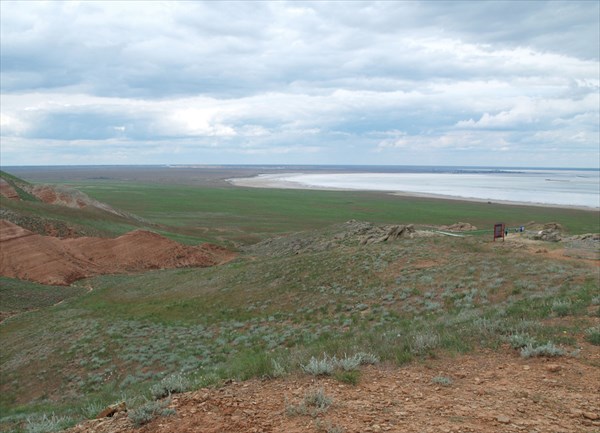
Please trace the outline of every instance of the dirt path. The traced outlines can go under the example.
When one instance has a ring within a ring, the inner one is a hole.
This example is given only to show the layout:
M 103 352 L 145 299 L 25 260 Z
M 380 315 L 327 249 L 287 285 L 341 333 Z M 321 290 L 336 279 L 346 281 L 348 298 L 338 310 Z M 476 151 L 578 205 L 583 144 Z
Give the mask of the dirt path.
M 220 389 L 206 389 L 174 396 L 170 406 L 176 409 L 176 415 L 157 418 L 145 426 L 133 428 L 124 412 L 114 417 L 91 421 L 71 429 L 69 433 L 129 433 L 136 432 L 219 433 L 279 432 L 284 433 L 315 432 L 402 432 L 406 433 L 493 432 L 513 433 L 522 432 L 555 433 L 600 432 L 600 354 L 597 346 L 584 345 L 580 358 L 564 357 L 553 359 L 523 359 L 510 349 L 502 353 L 487 352 L 448 359 L 431 360 L 419 365 L 414 364 L 403 368 L 370 367 L 364 368 L 358 385 L 344 384 L 332 378 L 316 378 L 308 376 L 295 376 L 274 380 L 252 380 L 241 383 L 232 383 Z M 319 414 L 290 414 L 290 408 L 300 405 L 307 393 L 321 388 L 333 401 L 331 406 Z M 442 376 L 451 380 L 449 385 L 436 384 L 431 379 Z

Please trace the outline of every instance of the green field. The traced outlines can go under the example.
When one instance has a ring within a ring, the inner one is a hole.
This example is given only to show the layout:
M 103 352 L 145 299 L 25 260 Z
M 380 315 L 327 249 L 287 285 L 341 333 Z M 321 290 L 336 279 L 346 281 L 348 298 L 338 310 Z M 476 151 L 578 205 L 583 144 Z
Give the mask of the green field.
M 144 219 L 104 218 L 100 215 L 36 203 L 3 204 L 3 208 L 31 217 L 53 218 L 109 235 L 145 226 L 191 244 L 206 240 L 241 249 L 237 259 L 221 267 L 160 270 L 130 275 L 107 275 L 79 281 L 69 288 L 47 287 L 3 278 L 0 299 L 4 310 L 27 311 L 0 324 L 1 355 L 0 411 L 2 431 L 25 431 L 50 413 L 60 417 L 55 428 L 92 416 L 108 404 L 123 399 L 133 408 L 162 380 L 176 373 L 185 379 L 185 387 L 218 386 L 225 379 L 300 373 L 312 357 L 351 355 L 360 352 L 370 353 L 391 366 L 483 348 L 514 350 L 517 357 L 523 341 L 537 347 L 550 342 L 568 353 L 575 351 L 585 330 L 593 326 L 600 302 L 597 268 L 575 260 L 556 260 L 489 239 L 493 223 L 501 220 L 514 227 L 529 222 L 558 222 L 573 234 L 600 231 L 596 212 L 398 197 L 373 193 L 200 187 L 101 181 L 72 184 L 91 197 Z M 346 233 L 351 219 L 383 223 L 412 223 L 422 226 L 468 222 L 485 230 L 463 238 L 432 236 L 365 245 Z M 251 246 L 258 241 L 292 233 L 296 234 Z
M 171 185 L 118 183 L 107 181 L 72 184 L 77 188 L 96 199 L 145 218 L 156 223 L 175 228 L 178 232 L 215 240 L 227 240 L 248 242 L 282 233 L 312 229 L 353 219 L 382 223 L 412 223 L 422 225 L 440 225 L 464 221 L 491 232 L 494 223 L 501 221 L 513 228 L 533 221 L 542 223 L 557 222 L 563 225 L 568 232 L 575 234 L 599 231 L 600 225 L 597 212 L 530 206 L 518 206 L 420 198 L 401 197 L 382 193 L 239 188 L 229 187 L 215 188 Z

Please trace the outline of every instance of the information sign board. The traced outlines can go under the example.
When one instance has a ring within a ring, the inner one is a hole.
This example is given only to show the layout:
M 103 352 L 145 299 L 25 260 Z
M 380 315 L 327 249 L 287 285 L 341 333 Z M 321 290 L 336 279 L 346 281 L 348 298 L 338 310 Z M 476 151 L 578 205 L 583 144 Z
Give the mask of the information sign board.
M 494 226 L 494 241 L 498 238 L 502 238 L 504 242 L 505 232 L 505 224 L 503 223 L 496 223 Z

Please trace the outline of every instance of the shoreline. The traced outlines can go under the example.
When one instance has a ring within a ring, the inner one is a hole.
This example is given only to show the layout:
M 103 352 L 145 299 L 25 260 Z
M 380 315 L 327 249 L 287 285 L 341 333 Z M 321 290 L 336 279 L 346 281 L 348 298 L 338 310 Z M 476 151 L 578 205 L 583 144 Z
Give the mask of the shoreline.
M 371 192 L 382 193 L 400 197 L 415 198 L 425 198 L 445 200 L 451 200 L 468 202 L 520 206 L 533 206 L 538 207 L 568 209 L 599 212 L 600 208 L 577 205 L 571 205 L 529 202 L 487 199 L 440 194 L 425 193 L 406 191 L 396 191 L 369 189 L 363 189 L 317 186 L 309 185 L 298 182 L 287 180 L 287 176 L 303 174 L 296 172 L 271 174 L 263 173 L 250 177 L 244 177 L 224 179 L 232 186 L 258 188 L 311 190 L 320 191 L 340 191 Z

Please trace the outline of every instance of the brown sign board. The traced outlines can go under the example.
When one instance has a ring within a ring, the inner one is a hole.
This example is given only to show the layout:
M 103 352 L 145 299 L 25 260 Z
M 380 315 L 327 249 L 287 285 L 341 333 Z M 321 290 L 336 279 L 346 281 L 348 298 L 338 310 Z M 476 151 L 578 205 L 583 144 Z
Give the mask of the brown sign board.
M 494 241 L 498 238 L 502 238 L 504 241 L 505 233 L 505 224 L 503 223 L 496 223 L 494 226 Z

